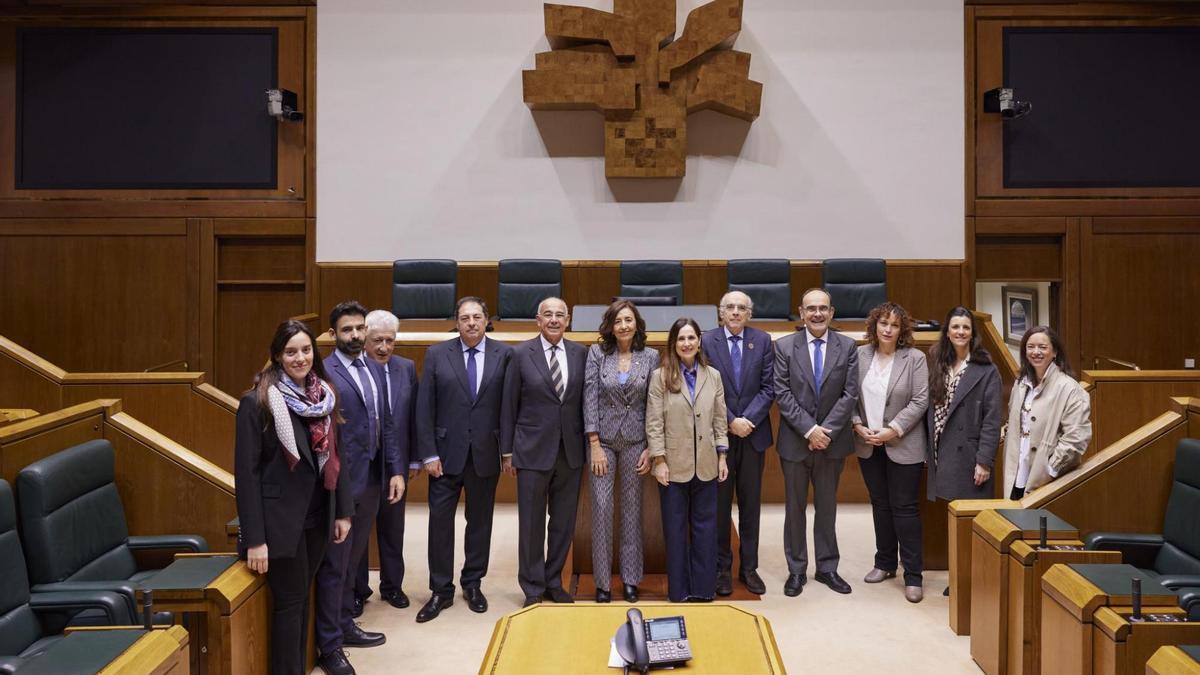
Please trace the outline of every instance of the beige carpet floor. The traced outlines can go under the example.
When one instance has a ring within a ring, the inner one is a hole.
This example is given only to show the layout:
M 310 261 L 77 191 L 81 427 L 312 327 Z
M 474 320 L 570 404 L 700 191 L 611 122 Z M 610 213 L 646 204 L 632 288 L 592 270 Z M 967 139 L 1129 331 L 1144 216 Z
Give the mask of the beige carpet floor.
M 955 636 L 947 626 L 948 599 L 940 594 L 948 581 L 946 571 L 925 573 L 926 599 L 916 606 L 905 601 L 900 578 L 875 585 L 864 584 L 861 577 L 870 570 L 874 552 L 871 516 L 868 505 L 843 505 L 838 512 L 838 533 L 842 557 L 839 572 L 853 587 L 852 595 L 842 596 L 810 579 L 800 596 L 788 599 L 781 590 L 787 575 L 782 542 L 783 506 L 767 505 L 763 511 L 760 573 L 769 588 L 761 601 L 742 604 L 768 617 L 789 673 L 838 674 L 868 673 L 933 675 L 981 672 L 969 656 L 969 638 Z M 373 597 L 360 621 L 365 629 L 387 633 L 387 644 L 375 648 L 346 650 L 358 673 L 477 673 L 496 621 L 504 614 L 519 608 L 523 597 L 516 581 L 516 505 L 499 505 L 496 512 L 489 574 L 482 585 L 491 607 L 485 615 L 471 612 L 460 597 L 434 621 L 418 625 L 414 619 L 419 607 L 429 598 L 426 556 L 427 512 L 424 504 L 409 505 L 406 541 L 407 572 L 404 587 L 413 605 L 400 611 Z M 463 521 L 460 507 L 456 555 L 461 566 Z

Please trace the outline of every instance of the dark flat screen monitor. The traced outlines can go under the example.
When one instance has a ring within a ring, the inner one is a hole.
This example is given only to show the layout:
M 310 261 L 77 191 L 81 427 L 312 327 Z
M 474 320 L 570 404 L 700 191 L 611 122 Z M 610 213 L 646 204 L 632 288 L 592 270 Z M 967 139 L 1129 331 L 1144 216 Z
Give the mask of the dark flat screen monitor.
M 1030 114 L 1003 122 L 1004 188 L 1105 188 L 1200 187 L 1200 35 L 1200 27 L 1040 28 L 1008 27 L 1003 32 L 1004 86 L 1014 89 L 1016 99 L 1033 103 Z
M 17 32 L 16 161 L 15 173 L 17 189 L 275 189 L 277 181 L 277 121 L 266 113 L 266 90 L 277 87 L 277 30 L 272 28 L 222 29 L 182 28 L 23 28 Z

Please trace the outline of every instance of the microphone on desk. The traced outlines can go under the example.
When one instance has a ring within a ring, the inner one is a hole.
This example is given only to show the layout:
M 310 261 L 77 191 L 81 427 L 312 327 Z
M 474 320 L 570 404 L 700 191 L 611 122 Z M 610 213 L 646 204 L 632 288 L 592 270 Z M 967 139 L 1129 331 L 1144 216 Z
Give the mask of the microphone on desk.
M 1047 516 L 1043 515 L 1039 517 L 1039 548 L 1044 549 L 1047 547 Z
M 1132 590 L 1131 594 L 1133 610 L 1132 619 L 1137 622 L 1142 619 L 1142 614 L 1141 607 L 1142 603 L 1141 580 L 1139 577 L 1134 577 L 1131 582 Z
M 143 626 L 145 630 L 149 631 L 153 629 L 152 591 L 148 589 L 143 591 Z

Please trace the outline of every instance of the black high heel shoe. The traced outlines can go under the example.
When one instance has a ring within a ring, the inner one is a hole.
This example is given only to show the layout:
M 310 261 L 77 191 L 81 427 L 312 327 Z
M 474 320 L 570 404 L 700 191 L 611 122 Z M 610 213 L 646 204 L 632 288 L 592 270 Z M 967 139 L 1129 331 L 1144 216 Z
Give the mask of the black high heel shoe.
M 611 602 L 611 592 L 603 589 L 597 588 L 595 595 L 595 601 L 598 603 L 607 603 Z
M 637 585 L 625 584 L 623 586 L 623 594 L 626 602 L 635 603 L 638 601 L 638 589 Z

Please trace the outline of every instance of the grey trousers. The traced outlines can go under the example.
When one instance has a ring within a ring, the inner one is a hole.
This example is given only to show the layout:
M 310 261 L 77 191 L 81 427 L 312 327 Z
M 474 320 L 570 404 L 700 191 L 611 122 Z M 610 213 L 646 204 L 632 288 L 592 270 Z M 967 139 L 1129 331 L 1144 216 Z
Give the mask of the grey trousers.
M 644 442 L 631 446 L 601 446 L 607 457 L 608 469 L 604 476 L 597 476 L 590 472 L 590 448 L 588 465 L 590 492 L 592 508 L 592 567 L 596 588 L 608 591 L 612 576 L 614 501 L 617 487 L 614 483 L 619 483 L 621 508 L 620 529 L 620 576 L 625 584 L 638 585 L 643 577 L 643 560 L 641 510 L 642 476 L 637 475 L 636 466 L 642 449 L 646 447 Z
M 808 560 L 806 512 L 810 480 L 813 487 L 815 516 L 813 537 L 816 551 L 816 569 L 818 573 L 836 571 L 840 558 L 835 530 L 837 501 L 836 496 L 839 479 L 845 462 L 844 458 L 833 459 L 821 452 L 810 452 L 806 460 L 795 462 L 781 459 L 785 489 L 784 548 L 789 574 L 798 575 L 806 573 Z

